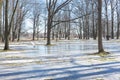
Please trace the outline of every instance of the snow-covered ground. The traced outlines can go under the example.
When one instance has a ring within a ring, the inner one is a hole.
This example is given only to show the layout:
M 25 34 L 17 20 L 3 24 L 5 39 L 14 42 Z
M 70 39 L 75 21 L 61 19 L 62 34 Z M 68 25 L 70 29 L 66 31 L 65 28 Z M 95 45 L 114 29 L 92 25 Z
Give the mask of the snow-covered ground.
M 107 51 L 111 53 L 109 55 L 101 57 L 102 56 L 92 55 L 87 55 L 89 54 L 97 52 L 97 41 L 89 40 L 84 41 L 80 41 L 76 40 L 77 41 L 72 40 L 74 41 L 64 41 L 54 42 L 54 45 L 50 46 L 45 46 L 44 44 L 46 43 L 38 42 L 22 42 L 10 45 L 10 48 L 13 49 L 13 50 L 5 52 L 0 51 L 0 80 L 120 80 L 120 41 L 104 41 L 104 45 L 105 51 Z M 0 46 L 1 48 L 4 46 Z

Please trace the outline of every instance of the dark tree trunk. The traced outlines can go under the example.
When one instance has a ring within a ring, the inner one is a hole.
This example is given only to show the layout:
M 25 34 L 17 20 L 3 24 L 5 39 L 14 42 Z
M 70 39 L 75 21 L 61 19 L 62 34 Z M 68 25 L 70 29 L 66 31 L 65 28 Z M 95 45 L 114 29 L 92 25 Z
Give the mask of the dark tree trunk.
M 81 39 L 82 39 L 82 24 L 80 18 L 79 21 L 79 27 L 78 38 Z
M 44 41 L 46 37 L 46 21 L 45 19 L 45 23 L 44 34 Z
M 12 42 L 16 41 L 15 40 L 15 32 L 13 30 L 12 35 Z
M 110 0 L 111 8 L 111 38 L 114 39 L 114 5 L 113 7 L 114 0 Z
M 53 41 L 55 37 L 53 36 L 55 36 L 54 32 L 54 28 L 52 31 L 52 39 Z
M 102 26 L 101 19 L 102 15 L 101 17 L 102 7 L 102 0 L 98 0 L 98 52 L 101 53 L 99 52 L 104 52 L 102 41 Z
M 52 28 L 48 27 L 47 30 L 47 45 L 50 45 L 51 43 L 50 37 L 51 31 L 50 29 Z
M 65 21 L 65 39 L 67 39 L 67 23 Z
M 50 40 L 51 36 L 50 38 L 51 34 L 52 21 L 53 18 L 50 17 L 50 14 L 48 14 L 48 18 L 47 27 L 47 44 L 45 45 L 50 45 L 51 43 L 51 38 Z
M 70 40 L 70 24 L 69 22 L 68 31 L 68 40 Z
M 117 18 L 117 29 L 116 38 L 119 39 L 120 31 L 120 16 L 119 11 L 119 7 L 118 3 L 116 8 Z
M 119 31 L 120 26 L 119 28 L 120 24 L 118 21 L 117 26 L 117 39 L 119 39 L 120 29 Z
M 120 26 L 119 15 L 118 10 L 117 12 L 117 32 L 116 36 L 117 34 L 117 39 L 119 39 L 120 30 Z
M 4 40 L 5 38 L 5 43 L 4 50 L 8 50 L 9 48 L 9 38 L 8 25 L 8 0 L 6 0 L 5 7 L 5 29 L 4 36 L 5 34 L 4 38 L 5 36 Z
M 93 22 L 92 20 L 93 24 L 92 22 L 93 30 L 92 28 L 93 32 L 92 30 L 93 34 L 93 36 L 92 34 L 94 41 L 96 39 L 95 36 L 95 31 L 94 20 L 94 11 L 92 14 L 92 18 Z
M 114 27 L 114 23 L 113 20 L 114 22 L 113 11 L 112 13 L 112 21 L 111 25 L 112 23 L 111 28 L 111 38 L 114 39 L 114 30 L 113 25 Z
M 19 42 L 20 41 L 21 29 L 21 25 L 23 24 L 20 24 L 18 31 L 18 37 L 17 41 Z
M 35 26 L 36 23 L 34 18 L 33 29 L 33 39 L 31 40 L 35 40 L 35 36 L 36 30 L 36 24 Z
M 61 40 L 62 36 L 62 32 L 60 28 L 59 33 L 59 40 Z

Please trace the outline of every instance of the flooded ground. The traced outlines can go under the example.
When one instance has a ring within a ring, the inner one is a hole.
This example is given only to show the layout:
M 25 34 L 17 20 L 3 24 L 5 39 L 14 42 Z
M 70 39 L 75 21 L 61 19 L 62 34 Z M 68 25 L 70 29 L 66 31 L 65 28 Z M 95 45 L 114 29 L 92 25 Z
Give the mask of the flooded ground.
M 49 79 L 54 80 L 120 80 L 120 51 L 119 46 L 120 48 L 120 42 L 118 41 L 105 41 L 103 42 L 105 50 L 111 53 L 111 54 L 108 55 L 103 57 L 95 55 L 87 55 L 89 54 L 97 52 L 97 41 L 92 41 L 94 40 L 88 41 L 81 41 L 75 40 L 77 41 L 64 41 L 54 42 L 53 45 L 49 46 L 47 46 L 42 42 L 27 42 L 15 44 L 11 44 L 10 47 L 13 51 L 1 52 L 0 53 L 0 79 L 3 80 L 45 80 Z

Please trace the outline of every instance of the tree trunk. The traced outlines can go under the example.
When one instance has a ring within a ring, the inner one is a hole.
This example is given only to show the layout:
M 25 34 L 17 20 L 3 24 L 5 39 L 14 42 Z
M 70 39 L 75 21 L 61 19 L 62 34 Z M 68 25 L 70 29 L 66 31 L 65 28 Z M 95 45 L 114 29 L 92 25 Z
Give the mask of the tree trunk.
M 35 19 L 34 17 L 33 29 L 33 39 L 31 40 L 35 40 L 35 35 L 36 31 L 36 27 L 35 23 L 36 25 Z
M 92 27 L 93 27 L 92 32 L 93 36 L 92 34 L 94 41 L 96 39 L 95 36 L 95 32 L 94 19 L 94 8 L 93 8 L 94 4 L 93 2 L 92 7 L 92 11 L 93 9 L 92 13 Z
M 116 39 L 119 39 L 119 34 L 120 32 L 119 30 L 120 26 L 119 28 L 120 24 L 120 20 L 119 16 L 120 18 L 119 11 L 119 4 L 118 6 L 119 2 L 116 3 L 118 3 L 116 7 L 117 20 L 117 30 L 116 35 Z
M 46 19 L 45 21 L 45 25 L 44 28 L 45 26 L 44 31 L 44 41 L 46 37 Z
M 5 32 L 4 33 L 5 37 L 4 35 L 5 39 L 5 43 L 4 50 L 8 50 L 9 48 L 9 38 L 8 25 L 8 0 L 6 0 L 5 7 Z
M 98 0 L 98 52 L 101 53 L 99 52 L 104 52 L 102 41 L 102 26 L 101 19 L 102 15 L 101 17 L 102 7 L 102 0 Z
M 52 28 L 48 27 L 47 30 L 47 44 L 45 45 L 50 45 L 51 43 L 50 37 L 51 31 L 50 29 Z
M 114 23 L 114 16 L 113 18 L 114 14 L 113 11 L 111 15 L 112 15 L 112 20 L 111 25 L 112 23 L 111 28 L 111 38 L 114 39 L 114 27 L 113 29 Z
M 107 0 L 105 0 L 105 13 L 106 19 L 107 31 L 106 39 L 109 40 L 110 35 L 109 37 L 109 32 L 108 19 L 108 12 L 107 7 L 108 9 L 107 5 L 108 7 L 107 3 L 108 4 Z
M 51 43 L 51 38 L 50 40 L 51 36 L 50 38 L 51 32 L 52 20 L 52 16 L 51 18 L 49 13 L 48 12 L 48 16 L 47 29 L 47 44 L 45 45 L 50 45 Z
M 0 40 L 2 40 L 2 29 L 1 31 L 2 24 L 1 26 L 2 22 L 2 13 L 1 15 L 2 9 L 2 0 L 0 0 Z
M 23 24 L 20 24 L 18 31 L 18 38 L 17 40 L 19 43 L 20 39 L 21 29 L 21 25 Z
M 111 38 L 114 39 L 114 5 L 113 7 L 114 0 L 110 0 L 111 8 Z
M 117 26 L 117 39 L 119 39 L 120 29 L 119 31 L 120 26 L 119 28 L 120 23 L 118 21 Z
M 119 39 L 120 29 L 119 30 L 120 26 L 119 15 L 118 10 L 117 13 L 117 32 L 116 36 L 117 34 L 117 39 Z

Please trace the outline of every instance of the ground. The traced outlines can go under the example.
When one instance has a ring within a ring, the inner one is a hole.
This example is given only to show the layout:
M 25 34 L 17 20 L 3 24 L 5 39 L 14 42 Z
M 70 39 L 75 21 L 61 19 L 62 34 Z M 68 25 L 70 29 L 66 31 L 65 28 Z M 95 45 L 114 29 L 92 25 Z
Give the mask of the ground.
M 116 40 L 105 41 L 103 42 L 105 50 L 106 51 L 112 53 L 110 54 L 105 56 L 97 55 L 91 55 L 89 54 L 97 52 L 97 41 L 91 40 L 77 40 L 78 41 L 74 40 L 70 41 L 65 41 L 53 42 L 54 45 L 48 46 L 45 45 L 45 42 L 41 41 L 29 42 L 31 41 L 26 42 L 12 43 L 10 44 L 10 48 L 11 50 L 6 52 L 2 51 L 0 53 L 0 80 L 120 80 L 120 48 L 119 50 L 120 45 L 120 41 Z M 0 48 L 2 49 L 3 47 L 1 44 Z

